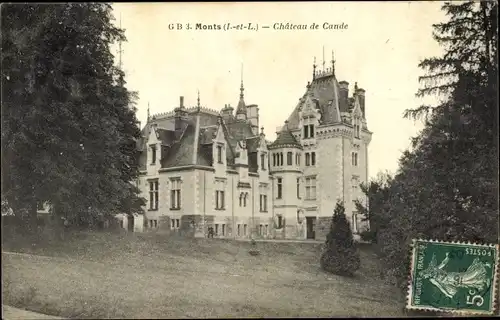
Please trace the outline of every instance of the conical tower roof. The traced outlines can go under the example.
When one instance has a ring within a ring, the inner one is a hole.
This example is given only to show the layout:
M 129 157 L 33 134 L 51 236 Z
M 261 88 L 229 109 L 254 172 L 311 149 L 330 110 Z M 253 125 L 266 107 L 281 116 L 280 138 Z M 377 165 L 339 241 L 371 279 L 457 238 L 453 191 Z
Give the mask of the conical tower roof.
M 241 83 L 240 92 L 240 96 L 238 104 L 236 110 L 236 115 L 240 114 L 244 114 L 246 117 L 247 112 L 246 105 L 244 99 L 244 91 L 243 80 Z
M 302 146 L 293 135 L 291 131 L 289 130 L 288 125 L 288 120 L 287 122 L 286 120 L 285 125 L 281 131 L 279 132 L 277 137 L 275 141 L 270 145 L 269 144 L 269 149 L 285 148 L 285 147 L 302 149 Z

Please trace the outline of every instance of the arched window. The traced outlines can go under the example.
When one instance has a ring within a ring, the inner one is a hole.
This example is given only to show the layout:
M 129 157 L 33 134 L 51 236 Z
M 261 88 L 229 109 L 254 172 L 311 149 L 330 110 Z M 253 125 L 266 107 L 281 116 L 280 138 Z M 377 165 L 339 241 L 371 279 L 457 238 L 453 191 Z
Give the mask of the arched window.
M 281 151 L 280 156 L 280 165 L 283 166 L 284 162 L 283 158 L 283 154 Z

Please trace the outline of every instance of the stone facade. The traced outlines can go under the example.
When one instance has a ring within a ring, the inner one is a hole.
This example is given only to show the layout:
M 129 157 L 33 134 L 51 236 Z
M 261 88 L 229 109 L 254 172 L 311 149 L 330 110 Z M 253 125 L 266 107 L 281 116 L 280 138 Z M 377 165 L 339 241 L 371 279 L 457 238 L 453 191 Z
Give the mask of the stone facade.
M 259 115 L 257 105 L 247 105 L 244 101 L 243 82 L 240 89 L 240 96 L 235 115 L 230 105 L 225 105 L 220 112 L 201 107 L 198 96 L 198 106 L 188 108 L 183 105 L 183 96 L 174 111 L 149 117 L 138 145 L 141 155 L 141 175 L 137 182 L 143 197 L 147 199 L 144 218 L 144 231 L 161 230 L 193 237 L 207 237 L 212 229 L 216 238 L 229 238 L 324 239 L 329 229 L 336 200 L 344 200 L 347 215 L 355 234 L 367 227 L 355 213 L 354 199 L 364 200 L 359 184 L 368 180 L 368 167 L 367 150 L 372 134 L 367 128 L 365 116 L 365 91 L 356 87 L 350 98 L 346 81 L 337 82 L 333 66 L 329 70 L 313 73 L 313 79 L 283 127 L 277 129 L 277 139 L 271 143 L 266 140 L 263 128 L 258 133 Z

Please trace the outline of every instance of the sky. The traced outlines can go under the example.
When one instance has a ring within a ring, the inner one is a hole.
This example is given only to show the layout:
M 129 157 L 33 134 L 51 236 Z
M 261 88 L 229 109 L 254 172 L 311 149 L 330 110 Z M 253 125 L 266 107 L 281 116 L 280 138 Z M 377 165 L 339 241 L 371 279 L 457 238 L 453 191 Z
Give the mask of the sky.
M 268 140 L 275 140 L 277 127 L 282 126 L 306 89 L 307 82 L 312 80 L 312 67 L 315 56 L 320 70 L 325 59 L 325 66 L 330 68 L 333 50 L 337 79 L 349 82 L 351 95 L 355 82 L 366 91 L 366 116 L 368 129 L 374 133 L 369 148 L 369 174 L 372 178 L 380 171 L 396 172 L 402 151 L 409 147 L 410 141 L 423 127 L 421 123 L 403 119 L 404 109 L 417 107 L 423 103 L 433 102 L 432 98 L 424 100 L 414 97 L 419 87 L 418 78 L 425 73 L 417 65 L 424 58 L 441 55 L 442 50 L 432 38 L 432 24 L 441 22 L 446 18 L 440 9 L 442 2 L 413 2 L 347 2 L 175 3 L 113 3 L 115 23 L 125 29 L 127 41 L 122 44 L 121 60 L 129 89 L 138 92 L 137 116 L 143 127 L 146 122 L 148 105 L 152 114 L 171 111 L 179 105 L 179 96 L 184 96 L 186 106 L 195 106 L 199 89 L 201 106 L 219 111 L 226 104 L 237 105 L 241 78 L 244 82 L 246 104 L 259 104 L 260 122 Z M 188 23 L 193 27 L 197 23 L 209 25 L 240 24 L 259 26 L 259 30 L 185 30 Z M 274 30 L 274 23 L 307 25 L 318 24 L 319 29 L 295 30 Z M 324 23 L 348 26 L 344 29 L 330 30 L 322 29 Z M 183 24 L 183 30 L 169 30 L 171 24 Z M 119 50 L 115 49 L 117 61 Z

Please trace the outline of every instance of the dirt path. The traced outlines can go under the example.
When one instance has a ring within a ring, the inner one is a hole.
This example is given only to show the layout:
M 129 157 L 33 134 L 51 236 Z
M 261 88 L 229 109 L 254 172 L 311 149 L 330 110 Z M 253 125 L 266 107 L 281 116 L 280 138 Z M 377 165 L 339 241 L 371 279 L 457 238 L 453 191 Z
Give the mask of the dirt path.
M 18 320 L 35 319 L 64 319 L 64 318 L 37 313 L 21 309 L 15 308 L 10 306 L 2 305 L 2 319 L 9 320 L 15 320 L 20 319 Z

